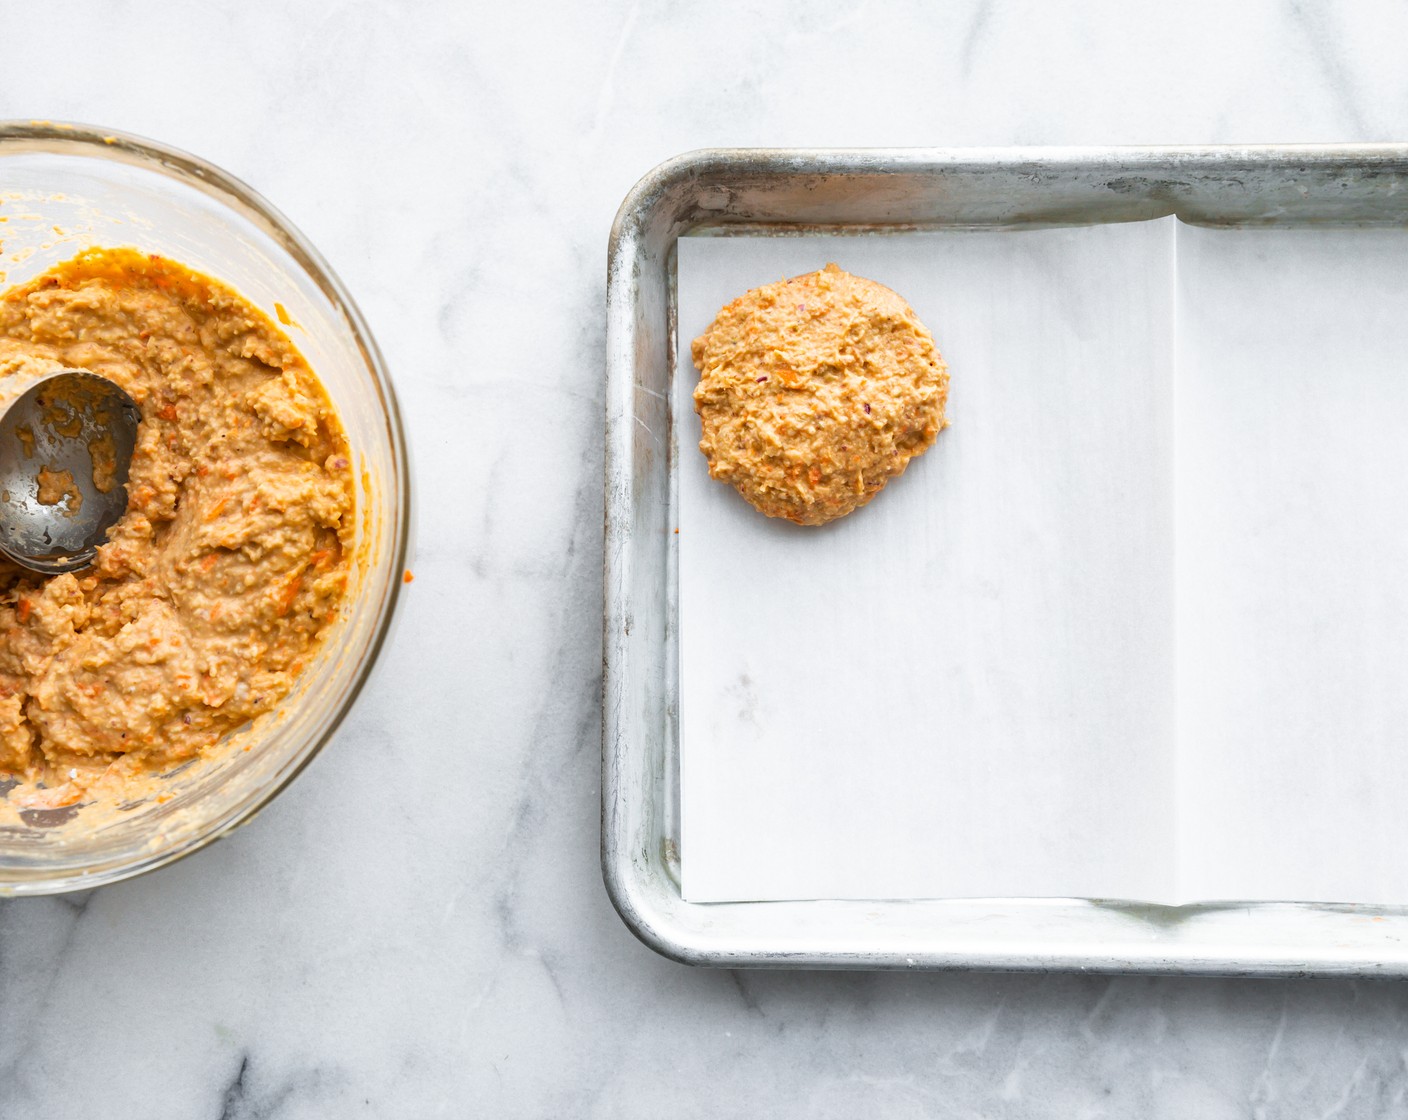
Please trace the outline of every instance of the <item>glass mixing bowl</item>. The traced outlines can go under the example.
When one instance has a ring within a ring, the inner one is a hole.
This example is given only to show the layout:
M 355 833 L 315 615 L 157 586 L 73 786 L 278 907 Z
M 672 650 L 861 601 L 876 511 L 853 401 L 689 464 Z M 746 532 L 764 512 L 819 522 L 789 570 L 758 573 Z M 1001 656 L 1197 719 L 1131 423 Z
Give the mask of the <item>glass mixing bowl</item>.
M 335 403 L 348 435 L 359 485 L 353 565 L 344 612 L 318 654 L 277 710 L 238 731 L 205 757 L 164 776 L 154 794 L 125 805 L 96 802 L 57 809 L 8 812 L 0 823 L 0 895 L 50 894 L 109 883 L 164 865 L 209 843 L 246 821 L 292 780 L 332 736 L 358 696 L 388 635 L 411 548 L 410 472 L 405 437 L 392 385 L 371 333 L 341 283 L 302 235 L 250 188 L 196 157 L 142 139 L 80 125 L 0 122 L 0 291 L 92 246 L 127 247 L 163 255 L 229 284 L 286 327 Z M 0 796 L 14 783 L 0 779 Z

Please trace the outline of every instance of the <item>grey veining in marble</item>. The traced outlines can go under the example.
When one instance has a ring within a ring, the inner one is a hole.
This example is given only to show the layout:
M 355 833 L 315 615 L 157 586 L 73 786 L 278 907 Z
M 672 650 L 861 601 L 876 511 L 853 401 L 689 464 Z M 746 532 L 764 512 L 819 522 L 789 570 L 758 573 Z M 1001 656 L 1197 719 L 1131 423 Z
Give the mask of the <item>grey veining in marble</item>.
M 490 4 L 246 0 L 195 5 L 11 0 L 0 12 L 0 117 L 85 119 L 195 150 L 253 184 L 313 238 L 357 296 L 387 353 L 409 415 L 422 497 L 417 578 L 381 674 L 334 745 L 256 821 L 228 840 L 156 875 L 75 898 L 0 902 L 0 1117 L 502 1117 L 1378 1117 L 1408 1114 L 1408 989 L 1400 985 L 921 975 L 734 974 L 680 969 L 637 945 L 608 906 L 597 869 L 602 304 L 607 230 L 624 192 L 652 164 L 694 146 L 1397 140 L 1408 138 L 1408 6 L 1400 0 L 1045 4 L 1041 0 L 921 2 Z

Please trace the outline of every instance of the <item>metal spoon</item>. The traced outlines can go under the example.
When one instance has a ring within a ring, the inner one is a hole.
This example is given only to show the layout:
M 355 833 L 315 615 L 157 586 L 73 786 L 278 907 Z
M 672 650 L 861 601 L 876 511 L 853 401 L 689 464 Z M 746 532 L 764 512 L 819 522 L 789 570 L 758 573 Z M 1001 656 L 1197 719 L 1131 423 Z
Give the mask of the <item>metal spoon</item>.
M 131 397 L 114 382 L 83 370 L 66 370 L 41 379 L 10 404 L 0 420 L 0 553 L 27 569 L 48 575 L 76 571 L 90 565 L 110 529 L 127 509 L 126 485 L 141 414 Z

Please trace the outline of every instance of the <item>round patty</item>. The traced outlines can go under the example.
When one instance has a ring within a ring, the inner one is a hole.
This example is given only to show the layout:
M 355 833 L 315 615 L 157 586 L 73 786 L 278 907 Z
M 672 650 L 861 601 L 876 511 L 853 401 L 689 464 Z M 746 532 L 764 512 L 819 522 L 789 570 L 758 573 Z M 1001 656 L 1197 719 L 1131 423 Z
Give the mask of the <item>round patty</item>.
M 704 431 L 699 447 L 708 459 L 711 477 L 731 483 L 759 512 L 805 525 L 823 524 L 863 506 L 931 444 L 945 424 L 948 371 L 931 335 L 904 300 L 888 288 L 828 264 L 824 269 L 749 291 L 723 308 L 709 329 L 692 343 L 692 357 L 701 375 L 693 397 Z

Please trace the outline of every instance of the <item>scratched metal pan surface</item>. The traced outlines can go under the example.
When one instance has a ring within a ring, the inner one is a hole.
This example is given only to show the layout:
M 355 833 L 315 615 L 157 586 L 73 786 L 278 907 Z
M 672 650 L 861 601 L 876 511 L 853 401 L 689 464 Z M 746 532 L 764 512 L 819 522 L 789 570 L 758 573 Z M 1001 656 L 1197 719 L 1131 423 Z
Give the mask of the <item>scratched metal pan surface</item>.
M 1408 976 L 1408 910 L 1348 905 L 1245 904 L 1170 908 L 1073 899 L 810 901 L 693 904 L 683 901 L 679 887 L 677 581 L 674 525 L 676 451 L 671 442 L 670 388 L 676 371 L 675 244 L 680 235 L 726 225 L 770 233 L 1089 224 L 1176 215 L 1201 225 L 1408 224 L 1408 145 L 1173 148 L 712 150 L 684 154 L 654 169 L 626 196 L 611 233 L 608 262 L 602 794 L 602 864 L 607 891 L 623 920 L 644 943 L 678 961 L 699 965 L 813 968 L 1055 970 L 1170 974 Z

